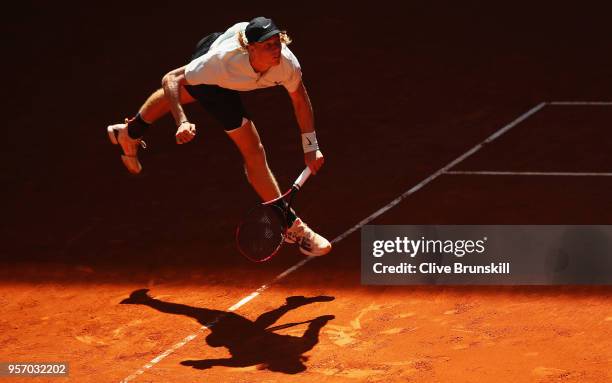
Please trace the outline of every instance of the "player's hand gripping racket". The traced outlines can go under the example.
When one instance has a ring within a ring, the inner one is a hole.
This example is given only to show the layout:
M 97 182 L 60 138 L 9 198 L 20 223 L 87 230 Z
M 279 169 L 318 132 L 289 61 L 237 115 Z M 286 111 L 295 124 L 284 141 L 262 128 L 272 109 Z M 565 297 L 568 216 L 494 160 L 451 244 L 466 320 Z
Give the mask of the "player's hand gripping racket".
M 239 251 L 247 258 L 255 262 L 263 262 L 268 260 L 276 254 L 284 242 L 288 227 L 287 220 L 293 199 L 296 194 L 311 174 L 310 170 L 307 166 L 294 183 L 290 190 L 281 196 L 273 200 L 262 203 L 250 210 L 238 227 L 236 231 L 236 241 Z

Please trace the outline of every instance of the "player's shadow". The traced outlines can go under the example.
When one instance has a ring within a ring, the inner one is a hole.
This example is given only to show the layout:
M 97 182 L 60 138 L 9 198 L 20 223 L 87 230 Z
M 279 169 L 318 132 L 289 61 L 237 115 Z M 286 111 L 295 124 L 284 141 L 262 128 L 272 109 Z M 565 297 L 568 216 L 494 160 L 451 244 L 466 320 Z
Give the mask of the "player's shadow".
M 334 319 L 334 315 L 324 315 L 313 319 L 270 327 L 283 315 L 289 311 L 310 303 L 331 301 L 335 297 L 327 296 L 306 297 L 300 296 L 287 297 L 284 305 L 262 314 L 254 321 L 248 319 L 233 312 L 201 308 L 159 300 L 147 295 L 148 289 L 143 289 L 132 292 L 130 297 L 122 301 L 121 304 L 141 304 L 165 313 L 190 316 L 203 325 L 209 327 L 210 333 L 205 340 L 211 347 L 226 347 L 231 354 L 231 358 L 195 360 L 184 360 L 181 364 L 202 370 L 217 366 L 239 367 L 256 366 L 263 369 L 290 374 L 300 373 L 306 370 L 304 363 L 308 358 L 302 354 L 312 349 L 317 344 L 320 331 L 328 321 Z M 308 327 L 302 336 L 280 335 L 273 331 L 308 323 Z

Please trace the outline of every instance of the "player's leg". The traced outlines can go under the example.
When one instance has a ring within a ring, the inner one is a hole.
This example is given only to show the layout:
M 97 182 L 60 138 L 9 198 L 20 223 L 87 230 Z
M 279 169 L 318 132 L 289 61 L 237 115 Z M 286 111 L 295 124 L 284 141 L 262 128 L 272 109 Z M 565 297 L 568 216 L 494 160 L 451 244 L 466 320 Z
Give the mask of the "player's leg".
M 238 92 L 214 86 L 199 85 L 195 87 L 189 87 L 189 91 L 224 127 L 226 132 L 238 148 L 243 157 L 248 181 L 263 201 L 269 201 L 278 198 L 281 194 L 275 178 L 267 163 L 266 154 L 255 125 L 250 120 Z M 286 241 L 290 243 L 299 243 L 301 253 L 313 256 L 323 255 L 331 251 L 331 244 L 323 237 L 317 234 L 300 219 L 296 215 L 294 211 L 290 210 L 287 222 L 289 228 L 287 232 Z M 285 203 L 282 199 L 277 203 Z
M 128 171 L 134 174 L 141 173 L 142 167 L 137 157 L 138 147 L 147 147 L 142 138 L 152 123 L 162 117 L 170 111 L 170 104 L 164 94 L 163 89 L 158 89 L 150 95 L 141 107 L 136 115 L 123 123 L 111 125 L 107 127 L 109 138 L 113 144 L 120 145 L 123 152 L 121 158 Z M 181 104 L 189 104 L 196 100 L 182 87 L 179 95 Z
M 225 131 L 237 147 L 243 158 L 246 175 L 249 182 L 264 202 L 277 198 L 281 195 L 277 182 L 268 165 L 265 151 L 256 128 L 244 107 L 239 92 L 217 86 L 201 84 L 203 85 L 187 86 L 189 92 L 223 127 Z
M 253 123 L 245 118 L 242 125 L 238 128 L 227 131 L 226 132 L 242 154 L 246 175 L 249 182 L 263 201 L 268 201 L 277 198 L 281 195 L 277 182 L 267 162 L 265 150 L 262 144 L 258 133 Z
M 164 94 L 164 90 L 160 88 L 149 96 L 149 97 L 141 107 L 138 114 L 147 124 L 151 124 L 170 112 L 170 103 Z M 180 88 L 180 103 L 184 105 L 192 103 L 196 101 L 186 90 L 185 88 Z
M 152 124 L 170 112 L 170 101 L 165 97 L 164 90 L 160 88 L 150 95 L 140 108 L 136 116 L 128 120 L 127 132 L 130 138 L 134 139 L 138 139 L 144 136 L 151 124 Z M 182 105 L 190 104 L 196 101 L 188 92 L 184 87 L 182 87 L 179 94 L 180 98 L 179 100 Z
M 256 191 L 264 201 L 269 201 L 278 197 L 281 195 L 278 185 L 267 163 L 264 149 L 254 125 L 251 121 L 245 119 L 245 123 L 239 128 L 231 130 L 226 132 L 236 145 L 243 156 L 248 180 Z M 318 256 L 326 254 L 331 250 L 331 245 L 328 240 L 314 231 L 291 210 L 288 219 L 288 224 L 289 228 L 286 234 L 286 241 L 290 243 L 297 243 L 300 247 L 300 251 L 307 255 L 314 256 Z
M 134 117 L 130 119 L 126 119 L 125 123 L 107 126 L 108 135 L 112 143 L 120 145 L 123 152 L 121 157 L 124 164 L 130 172 L 135 174 L 140 173 L 142 167 L 137 157 L 137 153 L 139 146 L 146 147 L 142 137 L 146 132 L 151 124 L 166 114 L 170 111 L 170 106 L 168 101 L 165 97 L 162 89 L 158 89 L 150 95 Z M 203 38 L 198 43 L 194 52 L 190 59 L 191 60 L 204 54 L 208 51 L 211 45 L 222 33 L 213 33 Z M 186 104 L 191 103 L 196 100 L 188 91 L 185 87 L 180 89 L 180 104 Z

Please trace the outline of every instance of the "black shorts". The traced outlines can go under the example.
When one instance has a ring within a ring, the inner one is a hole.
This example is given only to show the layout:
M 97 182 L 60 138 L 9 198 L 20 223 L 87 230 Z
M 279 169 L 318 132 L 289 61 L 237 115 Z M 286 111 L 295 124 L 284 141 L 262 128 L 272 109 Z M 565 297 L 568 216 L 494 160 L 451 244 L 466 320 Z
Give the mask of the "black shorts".
M 184 89 L 195 99 L 222 124 L 226 131 L 241 127 L 243 118 L 249 119 L 248 115 L 243 105 L 239 92 L 214 85 L 201 84 L 199 85 L 186 85 Z M 223 33 L 212 33 L 199 41 L 193 54 L 191 60 L 201 56 L 208 52 L 212 43 Z

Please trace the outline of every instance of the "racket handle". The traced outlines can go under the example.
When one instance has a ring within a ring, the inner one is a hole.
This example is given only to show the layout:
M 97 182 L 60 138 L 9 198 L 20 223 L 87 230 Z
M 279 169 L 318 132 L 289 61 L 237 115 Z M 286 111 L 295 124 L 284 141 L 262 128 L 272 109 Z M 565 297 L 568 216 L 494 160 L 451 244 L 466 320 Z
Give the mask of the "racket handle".
M 311 171 L 309 167 L 306 167 L 299 176 L 294 183 L 293 186 L 298 189 L 301 188 L 311 174 Z

